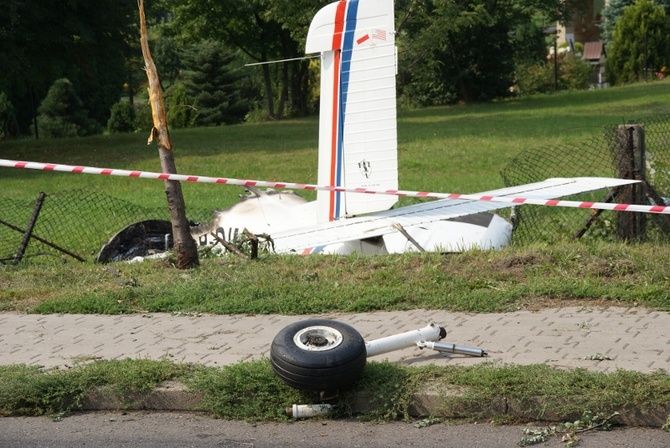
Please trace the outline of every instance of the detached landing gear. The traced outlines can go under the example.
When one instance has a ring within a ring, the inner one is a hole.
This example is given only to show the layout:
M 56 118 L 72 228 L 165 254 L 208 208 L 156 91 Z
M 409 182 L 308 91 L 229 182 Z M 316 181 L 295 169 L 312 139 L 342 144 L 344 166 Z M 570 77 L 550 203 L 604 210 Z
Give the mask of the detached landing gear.
M 358 331 L 345 323 L 324 319 L 311 319 L 292 324 L 281 330 L 274 339 L 271 346 L 270 357 L 272 367 L 277 376 L 286 384 L 299 390 L 314 391 L 333 391 L 350 386 L 362 377 L 367 358 L 397 350 L 414 346 L 445 352 L 483 357 L 488 355 L 482 349 L 437 342 L 446 336 L 446 330 L 433 323 L 423 328 L 374 340 L 366 343 Z

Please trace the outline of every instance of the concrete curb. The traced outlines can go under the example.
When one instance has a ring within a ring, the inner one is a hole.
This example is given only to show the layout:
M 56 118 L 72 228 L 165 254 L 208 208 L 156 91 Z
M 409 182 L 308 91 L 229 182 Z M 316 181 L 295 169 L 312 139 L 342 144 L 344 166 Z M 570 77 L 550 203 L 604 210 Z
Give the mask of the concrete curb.
M 421 391 L 413 396 L 409 411 L 410 416 L 416 418 L 429 416 L 450 419 L 476 418 L 486 420 L 503 416 L 513 418 L 528 419 L 524 410 L 530 407 L 545 410 L 540 421 L 547 422 L 562 422 L 576 420 L 581 416 L 562 417 L 551 410 L 552 403 L 547 402 L 543 397 L 529 397 L 522 403 L 516 400 L 509 400 L 502 397 L 498 400 L 479 404 L 478 409 L 452 403 L 445 399 L 445 395 L 428 391 Z M 121 396 L 111 388 L 103 387 L 85 397 L 82 406 L 82 411 L 138 411 L 142 410 L 155 411 L 206 412 L 203 403 L 204 394 L 190 390 L 186 385 L 171 380 L 146 393 L 137 393 Z M 615 422 L 626 426 L 649 427 L 660 427 L 666 424 L 670 418 L 670 402 L 666 405 L 646 410 L 631 408 L 621 410 Z M 362 413 L 369 410 L 375 405 L 371 394 L 361 393 L 352 400 L 352 413 Z M 453 396 L 457 397 L 459 392 L 454 392 Z
M 147 410 L 160 411 L 197 411 L 202 410 L 203 394 L 191 391 L 182 383 L 171 381 L 166 382 L 146 393 L 136 393 L 120 396 L 112 387 L 101 387 L 84 398 L 82 405 L 82 410 L 89 411 Z

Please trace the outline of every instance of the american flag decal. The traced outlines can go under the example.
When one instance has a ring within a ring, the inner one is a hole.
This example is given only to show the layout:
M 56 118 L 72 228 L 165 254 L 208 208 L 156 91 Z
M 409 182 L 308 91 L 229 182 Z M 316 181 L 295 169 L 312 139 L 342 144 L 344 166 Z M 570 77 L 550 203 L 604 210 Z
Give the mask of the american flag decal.
M 372 29 L 372 38 L 374 39 L 386 41 L 387 37 L 387 34 L 385 30 L 381 29 Z

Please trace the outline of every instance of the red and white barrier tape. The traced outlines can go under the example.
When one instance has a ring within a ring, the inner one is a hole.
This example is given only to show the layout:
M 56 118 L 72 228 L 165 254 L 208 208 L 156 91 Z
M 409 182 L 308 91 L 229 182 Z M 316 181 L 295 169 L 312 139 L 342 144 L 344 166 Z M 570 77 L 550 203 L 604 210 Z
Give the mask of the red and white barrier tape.
M 0 167 L 4 167 L 85 174 L 91 174 L 138 178 L 221 184 L 248 187 L 255 187 L 302 190 L 315 190 L 389 195 L 424 198 L 469 200 L 508 203 L 512 205 L 530 204 L 535 205 L 636 212 L 640 212 L 660 214 L 670 214 L 670 206 L 649 206 L 645 205 L 557 200 L 479 195 L 426 192 L 402 190 L 377 190 L 361 188 L 353 188 L 284 182 L 279 182 L 186 175 L 103 168 L 47 163 L 19 161 L 4 159 L 0 159 Z

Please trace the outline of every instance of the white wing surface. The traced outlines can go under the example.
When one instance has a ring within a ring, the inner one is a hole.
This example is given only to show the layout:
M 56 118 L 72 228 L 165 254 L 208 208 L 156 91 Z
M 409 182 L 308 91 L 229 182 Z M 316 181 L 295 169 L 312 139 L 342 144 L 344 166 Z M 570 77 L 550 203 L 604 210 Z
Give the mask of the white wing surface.
M 346 218 L 331 222 L 318 224 L 314 226 L 281 232 L 271 235 L 275 244 L 275 250 L 279 253 L 293 252 L 303 254 L 318 252 L 325 246 L 333 244 L 376 237 L 398 232 L 398 224 L 406 229 L 427 224 L 509 207 L 515 204 L 501 202 L 443 199 L 357 217 Z M 520 197 L 530 199 L 553 199 L 606 188 L 611 188 L 636 182 L 631 180 L 602 178 L 555 178 L 541 182 L 484 192 L 478 195 L 515 198 Z

